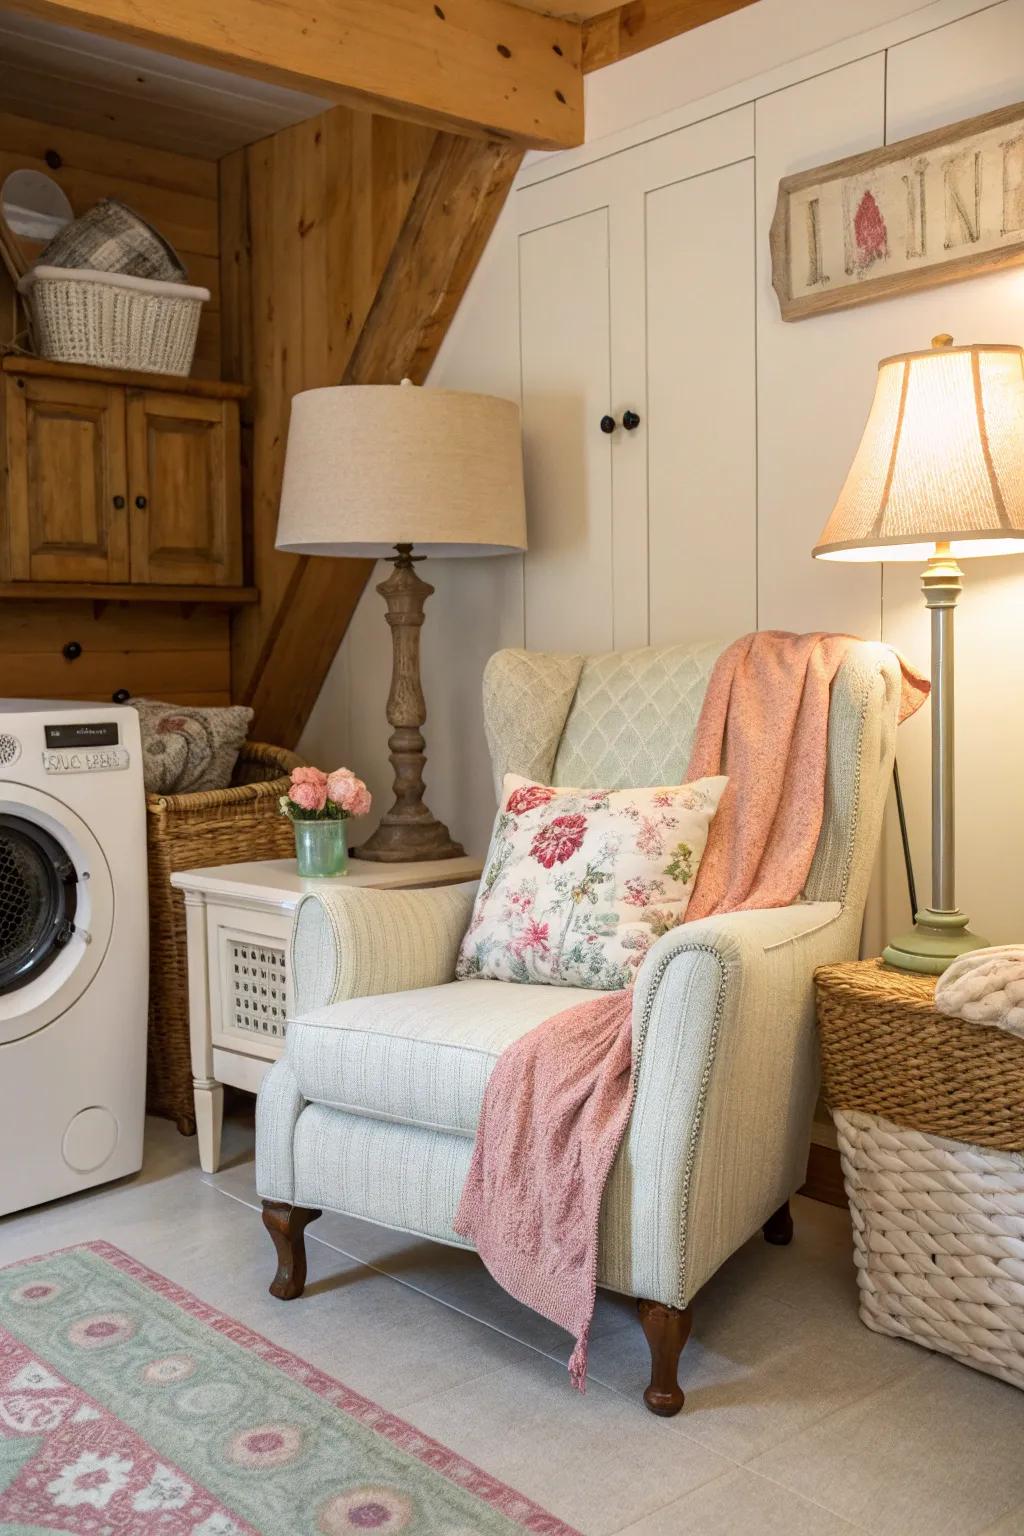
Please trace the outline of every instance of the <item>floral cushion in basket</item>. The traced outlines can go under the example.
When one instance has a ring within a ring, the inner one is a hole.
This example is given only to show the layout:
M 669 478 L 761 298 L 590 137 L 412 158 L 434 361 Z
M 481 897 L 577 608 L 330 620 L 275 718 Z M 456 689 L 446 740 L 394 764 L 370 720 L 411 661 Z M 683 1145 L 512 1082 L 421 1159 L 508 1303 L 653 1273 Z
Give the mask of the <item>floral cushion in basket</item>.
M 142 744 L 144 785 L 148 793 L 171 794 L 223 789 L 229 786 L 239 752 L 246 739 L 253 710 L 243 706 L 211 707 L 182 706 L 146 699 L 132 699 L 132 704 L 139 714 Z
M 657 937 L 683 921 L 712 820 L 728 779 L 714 776 L 683 785 L 618 790 L 550 788 L 507 773 L 484 874 L 458 960 L 457 976 L 615 990 L 632 984 L 646 952 Z

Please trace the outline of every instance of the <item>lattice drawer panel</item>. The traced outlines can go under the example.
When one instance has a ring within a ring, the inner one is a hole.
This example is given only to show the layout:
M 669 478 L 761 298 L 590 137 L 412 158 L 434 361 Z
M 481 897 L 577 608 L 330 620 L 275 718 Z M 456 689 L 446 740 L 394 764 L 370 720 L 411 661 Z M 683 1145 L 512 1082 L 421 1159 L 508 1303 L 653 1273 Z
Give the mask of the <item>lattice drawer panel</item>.
M 283 1039 L 285 1034 L 286 994 L 285 950 L 272 946 L 231 941 L 228 945 L 228 962 L 230 970 L 228 994 L 231 1026 L 236 1030 L 251 1034 Z

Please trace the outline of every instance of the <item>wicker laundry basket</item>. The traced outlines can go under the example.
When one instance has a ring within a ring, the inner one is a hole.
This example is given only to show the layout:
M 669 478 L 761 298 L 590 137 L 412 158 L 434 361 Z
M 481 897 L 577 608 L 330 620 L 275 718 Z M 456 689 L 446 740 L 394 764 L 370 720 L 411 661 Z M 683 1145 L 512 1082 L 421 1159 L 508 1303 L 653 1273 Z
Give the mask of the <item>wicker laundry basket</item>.
M 230 788 L 189 794 L 147 796 L 147 823 L 150 918 L 150 981 L 147 1098 L 148 1112 L 174 1119 L 185 1135 L 195 1130 L 187 998 L 187 954 L 184 898 L 169 882 L 172 871 L 291 856 L 294 852 L 293 824 L 280 814 L 278 800 L 285 791 L 290 771 L 304 760 L 283 748 L 249 742 L 241 749 Z
M 211 297 L 208 289 L 87 269 L 36 266 L 19 281 L 18 288 L 31 304 L 38 347 L 42 357 L 65 362 L 187 377 L 192 365 L 202 307 Z
M 825 1095 L 834 1116 L 853 1223 L 861 1318 L 872 1329 L 909 1339 L 1024 1388 L 1024 1042 L 1002 1032 L 938 1014 L 932 1006 L 935 979 L 893 971 L 875 961 L 820 968 L 816 983 Z

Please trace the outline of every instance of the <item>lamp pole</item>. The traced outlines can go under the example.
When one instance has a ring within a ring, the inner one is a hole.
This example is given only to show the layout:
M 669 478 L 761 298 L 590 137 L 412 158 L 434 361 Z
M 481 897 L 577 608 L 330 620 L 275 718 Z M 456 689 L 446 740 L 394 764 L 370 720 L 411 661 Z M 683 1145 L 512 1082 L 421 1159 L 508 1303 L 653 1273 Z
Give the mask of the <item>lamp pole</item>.
M 962 571 L 947 541 L 939 541 L 922 574 L 922 592 L 931 616 L 931 718 L 932 864 L 930 905 L 915 914 L 914 930 L 891 941 L 882 954 L 888 964 L 928 974 L 939 974 L 959 955 L 984 946 L 989 942 L 968 931 L 966 915 L 957 908 L 955 892 L 954 614 L 962 589 Z

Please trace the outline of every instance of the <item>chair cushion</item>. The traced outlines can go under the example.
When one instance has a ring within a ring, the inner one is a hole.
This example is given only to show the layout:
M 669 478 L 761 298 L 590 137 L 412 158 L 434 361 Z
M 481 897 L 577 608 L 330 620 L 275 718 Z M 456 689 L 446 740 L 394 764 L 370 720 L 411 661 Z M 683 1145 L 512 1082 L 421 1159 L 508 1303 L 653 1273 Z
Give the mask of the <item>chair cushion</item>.
M 517 985 L 495 980 L 467 980 L 414 990 L 342 1001 L 292 1020 L 288 1027 L 287 1054 L 302 1095 L 310 1102 L 329 1104 L 355 1113 L 471 1136 L 475 1133 L 487 1081 L 498 1057 L 505 1047 L 556 1013 L 602 993 L 588 989 Z

